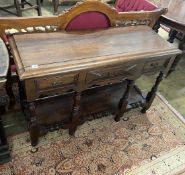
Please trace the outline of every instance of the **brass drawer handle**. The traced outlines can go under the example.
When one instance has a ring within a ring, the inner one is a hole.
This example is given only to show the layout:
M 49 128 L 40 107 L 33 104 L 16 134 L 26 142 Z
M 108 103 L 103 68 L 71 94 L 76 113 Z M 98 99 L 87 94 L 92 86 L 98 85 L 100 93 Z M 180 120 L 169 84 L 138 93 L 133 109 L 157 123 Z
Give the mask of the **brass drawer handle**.
M 138 65 L 134 64 L 136 65 L 133 65 L 127 68 L 125 71 L 126 72 L 136 67 Z
M 158 66 L 160 64 L 157 62 L 155 63 L 151 63 L 151 67 Z
M 52 85 L 54 87 L 60 86 L 64 83 L 60 82 L 53 82 Z
M 99 72 L 90 71 L 90 73 L 97 76 L 102 77 L 102 74 L 98 73 Z

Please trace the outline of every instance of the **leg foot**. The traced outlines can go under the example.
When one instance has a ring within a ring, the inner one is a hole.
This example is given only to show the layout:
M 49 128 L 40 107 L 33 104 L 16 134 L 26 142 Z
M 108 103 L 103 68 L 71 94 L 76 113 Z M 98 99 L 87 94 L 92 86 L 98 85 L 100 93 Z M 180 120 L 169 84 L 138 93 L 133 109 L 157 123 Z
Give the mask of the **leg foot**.
M 120 119 L 126 111 L 127 106 L 128 102 L 129 93 L 133 86 L 134 82 L 135 81 L 130 80 L 126 80 L 128 81 L 126 91 L 124 93 L 122 98 L 120 99 L 118 107 L 118 110 L 114 119 L 116 122 L 120 121 Z
M 80 106 L 81 98 L 81 94 L 80 92 L 76 92 L 74 102 L 73 108 L 72 115 L 71 123 L 69 129 L 69 133 L 70 135 L 74 135 L 75 132 L 80 121 Z
M 37 8 L 38 16 L 42 16 L 41 7 L 41 1 L 39 0 L 37 0 Z
M 34 146 L 36 146 L 38 144 L 39 134 L 39 126 L 38 128 L 37 118 L 35 112 L 36 106 L 35 108 L 35 104 L 36 103 L 32 102 L 27 106 L 29 106 L 30 118 L 29 129 L 31 141 L 31 145 Z

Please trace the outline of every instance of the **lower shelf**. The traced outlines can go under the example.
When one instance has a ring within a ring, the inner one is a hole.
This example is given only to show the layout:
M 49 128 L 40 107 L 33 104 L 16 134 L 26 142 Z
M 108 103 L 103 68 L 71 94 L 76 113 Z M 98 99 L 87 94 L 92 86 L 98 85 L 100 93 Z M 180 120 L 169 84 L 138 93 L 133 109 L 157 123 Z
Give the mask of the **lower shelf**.
M 122 82 L 117 84 L 104 86 L 105 87 L 100 87 L 92 88 L 87 90 L 82 93 L 80 112 L 81 120 L 82 124 L 85 121 L 104 116 L 109 113 L 114 114 L 117 110 L 119 101 L 126 89 L 126 83 Z M 60 128 L 67 128 L 71 120 L 71 115 L 74 99 L 74 93 L 70 93 L 65 95 L 54 97 L 47 99 L 40 100 L 36 102 L 36 111 L 37 121 L 39 125 L 40 135 L 45 134 L 48 130 L 51 131 Z M 139 89 L 135 85 L 129 96 L 129 103 L 127 106 L 127 110 L 141 106 L 146 102 L 142 95 Z

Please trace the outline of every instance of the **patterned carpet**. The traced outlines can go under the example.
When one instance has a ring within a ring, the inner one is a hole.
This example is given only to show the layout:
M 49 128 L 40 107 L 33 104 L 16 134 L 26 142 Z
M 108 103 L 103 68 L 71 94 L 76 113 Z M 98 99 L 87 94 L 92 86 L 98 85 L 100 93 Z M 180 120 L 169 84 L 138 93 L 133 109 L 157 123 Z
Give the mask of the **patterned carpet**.
M 185 169 L 185 125 L 182 120 L 180 115 L 171 107 L 167 103 L 161 96 L 157 96 L 150 110 L 145 114 L 141 114 L 138 109 L 126 113 L 130 120 L 126 121 L 115 122 L 112 115 L 110 116 L 85 123 L 79 127 L 74 137 L 70 137 L 67 130 L 61 130 L 50 133 L 40 139 L 39 145 L 35 148 L 31 147 L 28 133 L 23 133 L 9 138 L 10 147 L 12 155 L 12 161 L 6 164 L 0 166 L 0 174 L 3 175 L 89 175 L 162 175 L 173 175 L 182 173 Z

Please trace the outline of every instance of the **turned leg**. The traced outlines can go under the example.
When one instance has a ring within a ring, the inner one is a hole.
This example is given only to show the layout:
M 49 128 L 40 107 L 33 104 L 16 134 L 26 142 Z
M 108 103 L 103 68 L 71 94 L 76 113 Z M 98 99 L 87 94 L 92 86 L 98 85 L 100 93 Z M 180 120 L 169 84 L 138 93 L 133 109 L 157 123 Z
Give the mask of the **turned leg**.
M 25 0 L 21 0 L 21 8 L 24 8 L 24 4 Z
M 39 133 L 39 129 L 37 121 L 36 112 L 35 114 L 36 107 L 34 102 L 32 102 L 28 104 L 28 108 L 30 113 L 30 118 L 29 129 L 31 141 L 31 145 L 34 146 L 36 146 L 38 143 Z
M 128 81 L 126 90 L 123 95 L 119 102 L 118 109 L 118 110 L 115 117 L 115 121 L 119 121 L 120 119 L 126 111 L 127 106 L 128 102 L 128 99 L 130 91 L 132 88 L 134 84 L 134 81 L 132 80 L 126 80 Z
M 144 106 L 142 110 L 140 111 L 143 113 L 145 113 L 150 107 L 156 95 L 157 90 L 159 85 L 163 78 L 163 72 L 161 71 L 158 76 L 155 82 L 155 83 L 152 88 L 150 92 L 149 91 L 146 97 L 146 101 Z
M 80 106 L 81 98 L 81 94 L 80 92 L 76 92 L 74 102 L 72 116 L 71 123 L 69 129 L 69 133 L 70 135 L 74 135 L 75 132 L 80 121 Z
M 41 7 L 41 1 L 39 0 L 37 0 L 37 8 L 38 16 L 42 16 Z
M 180 40 L 179 49 L 182 50 L 185 54 L 185 33 L 181 42 Z
M 59 0 L 52 0 L 54 9 L 54 15 L 58 15 L 58 12 Z
M 19 0 L 14 0 L 14 4 L 17 12 L 17 16 L 20 17 L 22 17 L 22 12 L 20 7 Z
M 167 40 L 171 43 L 173 43 L 176 36 L 178 32 L 175 30 L 171 29 L 169 35 L 169 39 Z
M 168 72 L 166 76 L 166 78 L 173 72 L 175 71 L 177 65 L 181 59 L 182 58 L 182 54 L 178 54 L 180 55 L 177 55 L 173 63 L 172 62 L 172 66 L 171 66 L 169 71 Z
M 166 77 L 170 75 L 171 73 L 175 71 L 176 67 L 181 59 L 182 57 L 185 52 L 185 34 L 183 38 L 181 42 L 180 40 L 179 46 L 179 49 L 183 51 L 183 54 L 181 54 L 177 55 L 168 73 L 166 76 Z
M 15 98 L 12 88 L 13 84 L 11 75 L 11 71 L 10 68 L 9 68 L 7 76 L 7 80 L 5 86 L 6 92 L 9 97 L 10 103 L 9 102 L 9 107 L 7 108 L 12 109 L 14 107 L 15 103 Z
M 157 21 L 154 26 L 153 29 L 157 34 L 160 27 L 160 23 L 161 22 Z

